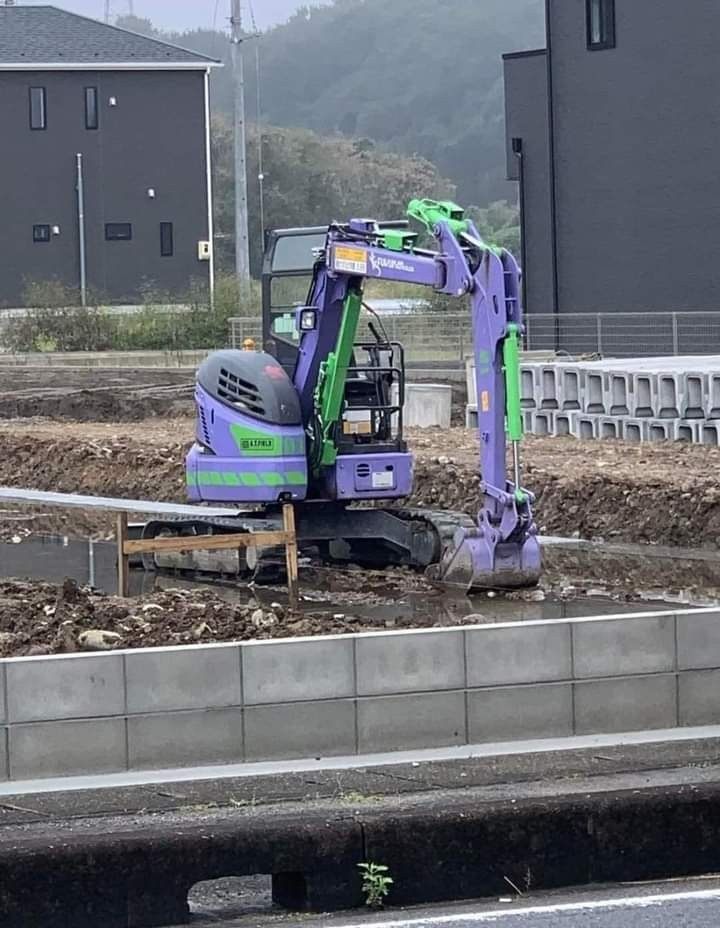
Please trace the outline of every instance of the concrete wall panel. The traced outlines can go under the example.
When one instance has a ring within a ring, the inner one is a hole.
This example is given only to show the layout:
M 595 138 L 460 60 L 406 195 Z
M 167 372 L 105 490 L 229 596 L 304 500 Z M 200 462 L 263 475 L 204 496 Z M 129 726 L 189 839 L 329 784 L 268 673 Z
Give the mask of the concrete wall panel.
M 461 691 L 370 698 L 358 700 L 358 751 L 367 753 L 464 744 L 466 740 L 465 693 Z
M 679 670 L 715 668 L 720 667 L 720 611 L 701 614 L 686 614 L 677 616 L 677 634 L 678 666 Z
M 468 710 L 469 742 L 474 743 L 571 736 L 573 732 L 573 696 L 571 683 L 534 686 L 513 686 L 479 690 L 468 693 Z
M 458 630 L 433 633 L 359 636 L 357 640 L 357 695 L 377 695 L 438 689 L 459 689 L 465 685 L 465 666 L 463 632 Z
M 283 641 L 250 643 L 242 647 L 244 705 L 350 697 L 354 695 L 353 644 L 352 638 L 336 639 L 312 641 Z
M 705 670 L 685 673 L 680 675 L 678 692 L 679 708 L 679 725 L 684 726 L 716 725 L 720 719 L 720 670 Z
M 84 718 L 121 715 L 125 712 L 125 697 L 122 656 L 118 655 L 78 655 L 65 657 L 10 660 L 6 665 L 8 700 L 8 719 L 10 723 L 57 719 Z
M 131 652 L 125 655 L 128 713 L 148 713 L 167 710 L 198 709 L 237 705 L 241 704 L 240 652 L 238 647 L 230 645 L 189 650 L 185 648 Z
M 574 684 L 575 708 L 575 733 L 579 735 L 604 732 L 632 731 L 674 727 L 677 723 L 676 679 L 674 674 L 667 674 L 588 681 Z
M 269 706 L 256 706 L 245 709 L 245 760 L 250 761 L 352 754 L 356 752 L 355 711 L 354 700 L 334 700 L 323 702 L 316 702 Z
M 108 773 L 125 770 L 127 766 L 126 745 L 126 722 L 122 718 L 81 721 L 51 722 L 12 725 L 9 732 L 10 774 L 12 779 L 29 779 L 79 775 Z
M 675 636 L 674 617 L 669 615 L 655 617 L 651 616 L 614 620 L 577 623 L 573 624 L 573 657 L 575 678 L 582 678 L 672 671 L 675 666 Z
M 130 769 L 160 768 L 238 762 L 243 760 L 242 708 L 226 708 L 214 710 L 183 712 L 164 712 L 154 715 L 141 715 L 128 718 L 128 748 Z
M 551 681 L 569 679 L 572 673 L 570 624 L 562 623 L 527 626 L 520 624 L 515 628 L 488 628 L 467 630 L 467 683 L 468 687 Z

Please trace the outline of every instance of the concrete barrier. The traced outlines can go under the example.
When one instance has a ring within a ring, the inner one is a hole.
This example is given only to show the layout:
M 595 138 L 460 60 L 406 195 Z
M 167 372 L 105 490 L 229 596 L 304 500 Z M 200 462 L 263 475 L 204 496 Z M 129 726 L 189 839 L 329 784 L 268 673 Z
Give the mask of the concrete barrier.
M 720 611 L 707 609 L 440 629 L 125 651 L 103 654 L 6 659 L 0 663 L 0 779 L 18 780 L 155 768 L 375 752 L 496 741 L 720 723 Z
M 574 363 L 559 360 L 552 363 L 523 359 L 521 366 L 521 404 L 526 415 L 526 430 L 537 435 L 571 435 L 581 438 L 622 438 L 633 441 L 682 441 L 716 446 L 720 443 L 720 431 L 714 422 L 720 417 L 720 356 L 609 359 Z M 475 421 L 475 406 L 468 406 L 467 423 Z M 542 412 L 551 414 L 551 418 L 540 416 Z
M 452 401 L 452 386 L 447 384 L 413 383 L 405 382 L 405 401 L 403 411 L 403 424 L 408 427 L 440 427 L 448 430 L 451 425 Z M 393 391 L 393 402 L 397 402 L 398 391 L 396 386 Z

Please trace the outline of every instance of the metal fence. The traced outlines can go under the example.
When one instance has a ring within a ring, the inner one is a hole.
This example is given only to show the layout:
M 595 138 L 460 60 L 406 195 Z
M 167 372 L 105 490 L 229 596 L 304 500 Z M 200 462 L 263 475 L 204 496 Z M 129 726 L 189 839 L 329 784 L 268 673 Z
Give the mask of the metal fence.
M 720 312 L 634 312 L 630 313 L 597 313 L 572 315 L 528 314 L 525 318 L 527 347 L 532 350 L 545 351 L 563 350 L 572 355 L 591 352 L 610 357 L 658 356 L 720 353 Z
M 598 313 L 555 316 L 551 314 L 525 315 L 526 335 L 525 346 L 528 350 L 549 352 L 562 351 L 573 355 L 596 353 L 611 357 L 625 357 L 700 354 L 720 354 L 720 312 L 665 312 L 661 313 Z M 461 362 L 473 352 L 470 313 L 441 314 L 416 312 L 411 314 L 382 315 L 382 321 L 390 340 L 402 342 L 408 362 Z M 259 342 L 262 337 L 260 318 L 232 318 L 230 322 L 230 346 L 241 347 L 244 338 L 250 337 Z
M 383 314 L 380 318 L 389 340 L 399 342 L 404 346 L 406 362 L 446 362 L 457 364 L 472 353 L 471 319 L 468 313 L 448 314 L 418 313 L 407 314 Z M 231 318 L 230 323 L 230 347 L 240 348 L 245 338 L 252 338 L 259 342 L 262 337 L 261 322 L 258 318 Z M 371 336 L 361 331 L 359 337 L 363 339 Z

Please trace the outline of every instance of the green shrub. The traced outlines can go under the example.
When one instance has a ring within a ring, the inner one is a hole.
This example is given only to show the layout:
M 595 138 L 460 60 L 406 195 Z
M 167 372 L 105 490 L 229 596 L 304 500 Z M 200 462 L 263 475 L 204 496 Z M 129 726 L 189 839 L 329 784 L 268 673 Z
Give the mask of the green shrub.
M 261 311 L 260 288 L 254 280 L 246 292 L 242 292 L 234 275 L 217 278 L 213 306 L 209 305 L 207 293 L 198 285 L 193 285 L 184 299 L 172 298 L 147 287 L 142 295 L 144 304 L 134 313 L 114 314 L 98 300 L 93 300 L 93 305 L 83 307 L 76 305 L 77 293 L 54 281 L 29 283 L 25 292 L 25 303 L 35 307 L 22 316 L 9 321 L 2 336 L 6 347 L 15 352 L 60 351 L 154 350 L 173 351 L 216 348 L 227 345 L 230 318 L 234 316 L 259 316 Z

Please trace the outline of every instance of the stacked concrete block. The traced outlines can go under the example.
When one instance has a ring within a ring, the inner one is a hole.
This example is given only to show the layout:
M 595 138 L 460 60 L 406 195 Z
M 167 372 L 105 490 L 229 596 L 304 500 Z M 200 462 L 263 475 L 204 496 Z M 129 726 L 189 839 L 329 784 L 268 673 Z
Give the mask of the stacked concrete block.
M 643 442 L 674 441 L 720 446 L 720 355 L 708 356 L 666 357 L 573 362 L 524 361 L 521 366 L 521 402 L 526 432 L 538 435 L 569 435 L 583 439 L 620 439 Z M 469 405 L 468 426 L 477 423 L 476 407 Z M 468 365 L 468 387 L 474 386 L 474 367 Z

